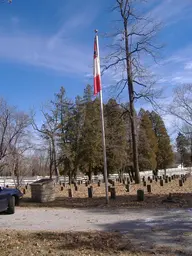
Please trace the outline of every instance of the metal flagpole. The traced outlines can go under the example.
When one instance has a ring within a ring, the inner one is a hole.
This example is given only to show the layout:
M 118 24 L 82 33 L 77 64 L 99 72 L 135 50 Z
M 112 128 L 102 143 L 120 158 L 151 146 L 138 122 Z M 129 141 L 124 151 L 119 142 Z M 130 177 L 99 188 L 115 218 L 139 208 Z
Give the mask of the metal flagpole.
M 102 139 L 103 149 L 104 165 L 104 171 L 105 187 L 106 197 L 106 201 L 107 205 L 109 203 L 108 188 L 108 184 L 107 167 L 107 163 L 106 150 L 105 133 L 104 121 L 103 106 L 103 101 L 102 88 L 101 88 L 99 93 L 100 97 L 100 110 L 101 114 L 102 130 Z M 97 50 L 99 65 L 100 68 L 100 60 L 98 38 L 98 33 L 97 35 L 98 30 L 95 30 L 96 36 Z M 101 80 L 101 77 L 100 78 Z

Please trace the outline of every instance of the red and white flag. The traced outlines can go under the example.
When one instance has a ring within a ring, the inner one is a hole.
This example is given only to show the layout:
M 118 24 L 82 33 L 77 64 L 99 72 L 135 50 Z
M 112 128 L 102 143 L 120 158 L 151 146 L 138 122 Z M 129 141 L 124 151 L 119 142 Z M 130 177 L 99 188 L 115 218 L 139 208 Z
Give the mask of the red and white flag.
M 99 36 L 95 35 L 94 44 L 94 60 L 93 67 L 94 83 L 94 95 L 97 95 L 101 90 L 101 78 L 100 67 L 99 50 L 98 41 L 98 37 Z

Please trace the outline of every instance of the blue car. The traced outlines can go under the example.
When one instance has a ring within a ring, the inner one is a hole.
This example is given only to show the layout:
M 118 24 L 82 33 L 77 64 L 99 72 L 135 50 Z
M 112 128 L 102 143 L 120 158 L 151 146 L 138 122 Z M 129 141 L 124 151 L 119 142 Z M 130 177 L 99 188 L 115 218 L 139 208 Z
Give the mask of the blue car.
M 7 212 L 9 214 L 14 214 L 15 210 L 15 205 L 19 205 L 19 202 L 23 195 L 19 189 L 7 188 L 1 188 L 0 186 L 0 212 Z

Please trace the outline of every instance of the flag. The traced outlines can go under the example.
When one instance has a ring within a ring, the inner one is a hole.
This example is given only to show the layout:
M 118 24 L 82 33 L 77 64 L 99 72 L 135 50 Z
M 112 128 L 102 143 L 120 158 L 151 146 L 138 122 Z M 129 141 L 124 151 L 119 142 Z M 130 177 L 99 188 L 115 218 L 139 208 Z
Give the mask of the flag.
M 94 41 L 94 59 L 93 68 L 94 84 L 94 95 L 97 95 L 101 90 L 101 78 L 100 67 L 99 52 L 98 41 L 98 37 L 96 34 Z

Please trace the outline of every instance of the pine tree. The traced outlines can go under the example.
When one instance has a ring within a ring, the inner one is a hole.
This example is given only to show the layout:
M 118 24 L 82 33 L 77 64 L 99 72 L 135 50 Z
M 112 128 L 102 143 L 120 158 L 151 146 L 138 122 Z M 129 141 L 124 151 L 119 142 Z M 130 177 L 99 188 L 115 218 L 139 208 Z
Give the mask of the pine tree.
M 140 118 L 139 138 L 139 160 L 140 170 L 155 170 L 157 166 L 156 155 L 158 146 L 157 141 L 157 139 L 154 132 L 148 111 L 146 112 L 142 109 L 141 109 L 139 114 Z
M 156 172 L 157 173 L 159 169 L 164 169 L 166 173 L 167 166 L 168 167 L 172 164 L 174 156 L 173 153 L 172 147 L 170 141 L 170 139 L 163 121 L 162 119 L 156 112 L 152 111 L 150 114 L 150 116 L 152 123 L 153 129 L 155 133 L 158 143 L 157 155 L 156 159 L 157 163 Z
M 114 99 L 110 99 L 106 105 L 105 106 L 105 124 L 106 138 L 107 160 L 108 173 L 121 172 L 127 164 L 128 160 L 127 152 L 128 144 L 126 133 L 127 133 L 126 128 L 126 127 L 122 114 L 123 111 L 121 107 Z
M 102 146 L 102 133 L 101 129 L 100 108 L 100 103 L 98 99 L 92 100 L 92 94 L 93 96 L 92 88 L 89 84 L 85 89 L 84 93 L 85 115 L 84 119 L 84 123 L 82 127 L 82 136 L 80 141 L 81 145 L 80 153 L 81 163 L 81 168 L 89 177 L 90 180 L 92 176 L 93 172 L 98 169 L 98 170 L 102 170 L 103 161 Z
M 52 117 L 55 121 L 57 124 L 57 143 L 59 151 L 58 166 L 59 164 L 60 172 L 64 174 L 67 174 L 69 177 L 69 181 L 70 183 L 72 178 L 74 167 L 74 155 L 72 149 L 71 133 L 70 126 L 70 120 L 72 119 L 73 115 L 72 111 L 73 111 L 74 104 L 66 97 L 66 93 L 64 87 L 61 87 L 59 93 L 55 94 L 55 100 L 51 102 L 53 107 L 52 109 L 52 113 L 53 113 Z
M 181 133 L 179 132 L 177 137 L 176 139 L 177 151 L 180 155 L 180 161 L 181 165 L 185 166 L 189 165 L 190 159 L 188 150 L 189 144 L 188 140 L 187 140 L 186 136 L 185 136 Z

